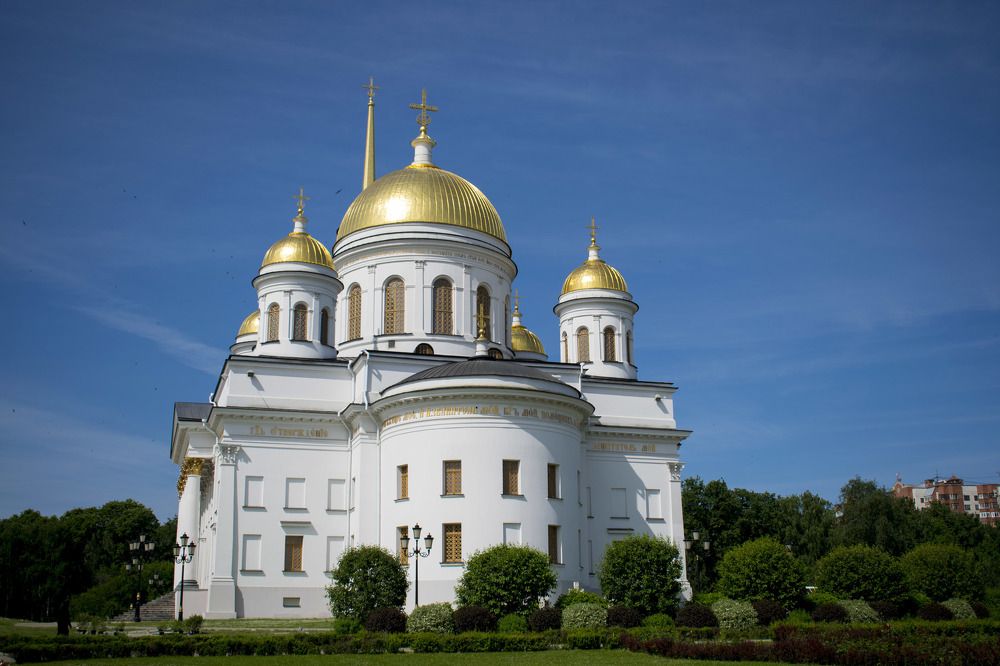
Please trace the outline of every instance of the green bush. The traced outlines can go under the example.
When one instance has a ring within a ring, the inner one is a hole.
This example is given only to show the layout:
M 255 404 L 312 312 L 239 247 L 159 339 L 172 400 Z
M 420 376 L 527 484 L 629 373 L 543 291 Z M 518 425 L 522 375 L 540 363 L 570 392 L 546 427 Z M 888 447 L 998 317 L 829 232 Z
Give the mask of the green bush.
M 539 600 L 548 595 L 557 582 L 557 577 L 550 567 L 547 554 L 528 546 L 501 544 L 473 554 L 466 563 L 465 570 L 455 589 L 457 603 L 462 606 L 476 605 L 485 607 L 498 616 L 513 613 L 527 613 L 537 608 Z
M 641 614 L 634 609 L 622 606 L 612 606 L 608 608 L 607 619 L 607 626 L 611 627 L 630 628 L 638 626 L 642 623 L 643 618 Z
M 718 621 L 718 625 L 721 629 L 735 631 L 747 630 L 757 625 L 758 621 L 757 614 L 750 602 L 733 600 L 723 598 L 712 604 L 711 609 Z
M 608 614 L 607 609 L 603 605 L 595 603 L 582 603 L 572 605 L 563 611 L 562 622 L 563 628 L 567 629 L 594 629 L 606 627 Z
M 843 599 L 858 599 L 866 601 L 896 600 L 903 597 L 907 591 L 905 579 L 902 568 L 897 560 L 882 550 L 864 545 L 835 548 L 816 563 L 816 581 L 819 589 Z
M 474 631 L 485 632 L 494 631 L 497 626 L 497 619 L 495 615 L 486 608 L 479 606 L 464 606 L 455 610 L 453 617 L 456 632 L 460 633 L 468 631 Z
M 925 594 L 935 601 L 942 601 L 953 597 L 968 598 L 978 598 L 983 592 L 976 575 L 974 561 L 971 554 L 955 545 L 937 544 L 922 544 L 902 556 L 901 563 L 906 579 L 912 590 Z
M 545 607 L 533 611 L 528 617 L 528 625 L 531 630 L 537 632 L 542 632 L 561 628 L 562 618 L 562 612 L 559 608 Z
M 692 602 L 681 607 L 677 613 L 676 620 L 677 626 L 682 627 L 700 628 L 719 627 L 718 619 L 710 607 L 697 603 Z
M 728 598 L 722 592 L 702 592 L 694 595 L 692 601 L 696 603 L 711 607 L 715 603 L 720 600 Z
M 356 619 L 351 617 L 343 617 L 341 618 L 335 618 L 333 622 L 333 629 L 336 634 L 355 634 L 363 629 L 363 624 Z M 397 608 L 397 612 L 401 612 Z M 405 621 L 404 623 L 404 631 L 405 629 Z
M 840 604 L 846 612 L 848 617 L 848 621 L 852 623 L 878 623 L 880 620 L 880 616 L 865 600 L 841 600 Z
M 972 620 L 977 619 L 977 615 L 969 602 L 963 599 L 953 598 L 942 602 L 942 605 L 949 609 L 956 620 Z
M 199 615 L 192 615 L 184 620 L 184 631 L 191 635 L 200 634 L 204 620 L 203 616 Z
M 660 612 L 671 612 L 676 608 L 680 587 L 679 579 L 682 569 L 677 548 L 664 538 L 641 535 L 627 538 L 610 544 L 606 550 L 600 567 L 599 578 L 603 593 L 611 603 L 636 609 L 644 615 Z
M 453 611 L 450 604 L 446 602 L 423 605 L 414 608 L 407 620 L 406 630 L 411 633 L 454 633 Z
M 642 621 L 642 626 L 652 628 L 667 628 L 675 626 L 674 619 L 670 615 L 663 613 L 657 613 L 648 616 Z
M 527 619 L 523 614 L 511 613 L 500 618 L 497 625 L 497 631 L 504 633 L 517 633 L 526 632 L 528 629 Z
M 327 590 L 331 611 L 334 617 L 351 617 L 363 623 L 372 611 L 378 608 L 392 607 L 401 609 L 405 602 L 408 585 L 406 572 L 399 559 L 383 548 L 375 546 L 361 546 L 347 549 L 341 557 L 335 569 L 331 572 L 333 583 Z
M 605 598 L 598 594 L 580 589 L 571 589 L 558 597 L 554 607 L 562 609 L 574 604 L 583 603 L 596 603 L 602 605 L 607 606 L 608 602 Z
M 781 544 L 771 538 L 761 538 L 728 550 L 718 568 L 719 577 L 718 589 L 731 599 L 747 601 L 769 598 L 779 601 L 787 609 L 795 607 L 803 597 L 805 576 L 803 565 Z
M 848 612 L 839 602 L 829 603 L 824 602 L 817 605 L 815 609 L 811 612 L 811 617 L 814 622 L 833 622 L 844 623 L 848 621 Z
M 757 614 L 758 623 L 763 626 L 768 626 L 777 621 L 783 620 L 788 616 L 788 612 L 781 603 L 771 599 L 760 599 L 762 600 L 753 601 L 752 605 Z
M 392 607 L 376 609 L 370 613 L 366 620 L 364 628 L 370 632 L 401 633 L 407 631 L 407 616 L 403 611 L 397 608 Z M 354 621 L 353 618 L 342 618 L 348 621 Z
M 945 621 L 955 619 L 952 611 L 945 605 L 932 601 L 921 606 L 917 614 L 918 618 L 929 621 Z

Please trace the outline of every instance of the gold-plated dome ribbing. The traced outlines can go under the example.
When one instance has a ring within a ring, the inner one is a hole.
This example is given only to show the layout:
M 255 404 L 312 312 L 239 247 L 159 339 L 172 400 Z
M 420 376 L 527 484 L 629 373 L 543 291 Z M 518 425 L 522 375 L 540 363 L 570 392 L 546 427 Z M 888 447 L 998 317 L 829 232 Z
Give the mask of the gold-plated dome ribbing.
M 300 194 L 293 198 L 299 199 L 297 216 L 292 221 L 296 224 L 292 232 L 272 245 L 266 253 L 261 264 L 261 268 L 277 263 L 294 262 L 316 264 L 332 269 L 334 268 L 330 251 L 320 242 L 305 231 L 305 226 L 308 220 L 304 215 L 304 202 L 307 198 L 300 187 Z
M 362 192 L 349 207 L 340 225 L 337 236 L 338 241 L 355 232 L 374 227 L 411 222 L 424 222 L 459 226 L 484 233 L 506 242 L 506 235 L 499 215 L 490 201 L 478 188 L 459 176 L 431 165 L 413 165 L 381 177 Z
M 618 270 L 608 264 L 598 256 L 599 247 L 596 243 L 596 224 L 592 218 L 591 225 L 591 243 L 588 249 L 589 253 L 588 259 L 569 274 L 564 282 L 562 294 L 588 289 L 606 289 L 627 292 L 628 288 L 624 278 Z
M 260 310 L 254 310 L 243 320 L 236 337 L 238 338 L 247 335 L 253 334 L 255 335 L 259 333 L 260 315 Z

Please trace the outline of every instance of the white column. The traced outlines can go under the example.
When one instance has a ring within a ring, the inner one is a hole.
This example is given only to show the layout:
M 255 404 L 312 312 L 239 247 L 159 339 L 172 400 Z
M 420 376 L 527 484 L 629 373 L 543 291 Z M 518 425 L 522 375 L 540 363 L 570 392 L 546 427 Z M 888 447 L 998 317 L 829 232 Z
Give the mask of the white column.
M 409 332 L 422 335 L 432 330 L 427 321 L 425 315 L 427 309 L 425 306 L 425 298 L 428 292 L 425 277 L 425 261 L 419 260 L 415 262 L 416 272 L 415 270 L 416 277 L 413 291 L 414 295 L 414 327 L 407 329 Z
M 191 542 L 197 544 L 200 531 L 201 499 L 201 467 L 202 461 L 198 459 L 185 459 L 185 467 L 192 472 L 186 475 L 183 490 L 179 501 L 176 542 L 180 543 L 180 536 L 186 534 Z M 197 587 L 197 561 L 185 565 L 184 572 L 184 578 L 188 587 Z M 180 566 L 175 566 L 175 586 L 180 583 Z
M 684 465 L 678 462 L 668 462 L 670 477 L 668 500 L 670 539 L 678 549 L 682 560 L 681 587 L 681 595 L 686 601 L 690 601 L 692 597 L 692 591 L 687 574 L 687 567 L 682 507 L 681 480 L 681 471 Z
M 237 504 L 236 499 L 236 463 L 241 447 L 230 445 L 219 446 L 216 467 L 218 485 L 216 534 L 212 572 L 208 587 L 208 599 L 205 617 L 213 619 L 236 618 L 235 579 L 234 575 L 235 563 L 236 519 Z

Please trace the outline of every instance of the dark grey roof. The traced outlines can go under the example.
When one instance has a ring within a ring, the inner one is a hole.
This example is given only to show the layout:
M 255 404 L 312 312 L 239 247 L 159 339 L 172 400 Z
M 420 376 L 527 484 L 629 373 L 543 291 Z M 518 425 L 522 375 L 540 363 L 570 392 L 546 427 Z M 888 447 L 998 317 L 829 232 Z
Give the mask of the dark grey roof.
M 202 421 L 208 417 L 212 408 L 212 403 L 175 402 L 174 410 L 177 420 L 182 421 Z
M 507 377 L 538 380 L 557 383 L 566 386 L 561 381 L 550 375 L 517 362 L 508 360 L 498 360 L 487 358 L 475 358 L 467 360 L 442 364 L 421 371 L 395 384 L 400 385 L 428 379 L 436 379 L 462 377 L 484 376 Z

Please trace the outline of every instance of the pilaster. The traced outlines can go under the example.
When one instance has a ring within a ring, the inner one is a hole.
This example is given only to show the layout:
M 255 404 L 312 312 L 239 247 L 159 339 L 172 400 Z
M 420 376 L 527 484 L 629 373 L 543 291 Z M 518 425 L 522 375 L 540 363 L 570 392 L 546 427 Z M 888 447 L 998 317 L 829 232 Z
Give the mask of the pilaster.
M 235 567 L 236 521 L 236 468 L 240 447 L 232 445 L 223 445 L 218 448 L 216 471 L 218 486 L 216 531 L 211 576 L 208 587 L 208 599 L 205 617 L 216 619 L 236 618 Z

